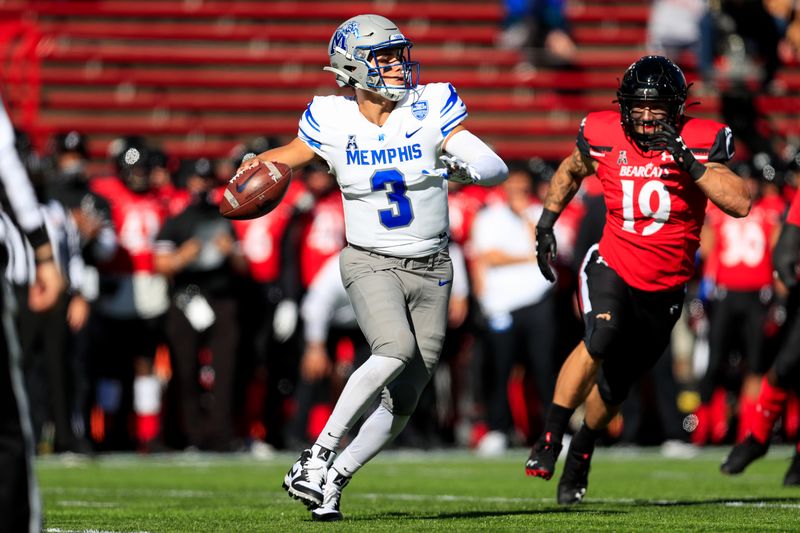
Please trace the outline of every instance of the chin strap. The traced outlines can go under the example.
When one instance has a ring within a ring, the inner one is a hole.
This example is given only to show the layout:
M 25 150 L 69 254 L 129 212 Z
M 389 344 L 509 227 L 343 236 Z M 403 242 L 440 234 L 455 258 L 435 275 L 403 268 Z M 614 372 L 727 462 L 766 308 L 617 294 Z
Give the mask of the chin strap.
M 322 70 L 331 72 L 335 74 L 337 83 L 340 87 L 349 86 L 366 90 L 369 90 L 363 86 L 348 74 L 340 70 L 329 66 L 325 66 Z

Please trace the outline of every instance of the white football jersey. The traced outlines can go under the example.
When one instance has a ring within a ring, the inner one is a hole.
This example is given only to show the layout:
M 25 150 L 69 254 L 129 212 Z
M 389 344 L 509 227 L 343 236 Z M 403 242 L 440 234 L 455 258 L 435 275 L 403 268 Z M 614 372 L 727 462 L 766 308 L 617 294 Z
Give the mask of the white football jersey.
M 451 131 L 467 117 L 466 107 L 451 84 L 435 83 L 420 86 L 399 101 L 382 127 L 368 121 L 360 112 L 355 98 L 339 96 L 315 97 L 300 120 L 298 137 L 328 162 L 342 192 L 347 242 L 390 256 L 419 257 L 434 253 L 444 248 L 448 241 L 447 183 L 441 177 L 422 173 L 443 166 L 439 160 L 444 140 Z

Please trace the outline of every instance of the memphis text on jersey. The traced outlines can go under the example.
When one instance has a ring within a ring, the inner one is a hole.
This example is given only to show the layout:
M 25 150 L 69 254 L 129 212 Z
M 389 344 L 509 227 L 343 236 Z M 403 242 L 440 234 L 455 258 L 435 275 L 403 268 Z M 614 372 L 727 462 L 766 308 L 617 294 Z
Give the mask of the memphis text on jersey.
M 398 163 L 422 158 L 421 144 L 415 144 L 402 146 L 395 148 L 389 148 L 377 150 L 366 150 L 352 149 L 347 151 L 346 165 L 382 165 Z

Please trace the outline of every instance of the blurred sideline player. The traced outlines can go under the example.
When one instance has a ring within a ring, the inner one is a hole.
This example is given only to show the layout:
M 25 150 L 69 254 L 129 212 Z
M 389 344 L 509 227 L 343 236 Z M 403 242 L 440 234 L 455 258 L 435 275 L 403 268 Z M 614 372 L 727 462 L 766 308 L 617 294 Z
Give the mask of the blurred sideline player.
M 92 400 L 90 396 L 92 388 L 90 376 L 89 360 L 92 342 L 92 323 L 96 318 L 95 308 L 99 291 L 98 267 L 112 258 L 117 250 L 118 242 L 111 218 L 111 207 L 105 199 L 91 190 L 88 172 L 89 155 L 87 137 L 80 132 L 74 130 L 54 136 L 50 143 L 49 166 L 51 173 L 48 177 L 46 191 L 48 197 L 58 200 L 66 209 L 78 230 L 83 261 L 83 281 L 79 289 L 74 289 L 67 312 L 67 320 L 71 330 L 73 384 L 72 397 L 72 426 L 78 438 L 78 447 L 86 449 L 88 445 L 89 426 L 87 418 Z
M 800 382 L 800 289 L 798 289 L 798 261 L 800 257 L 800 194 L 795 194 L 783 228 L 773 253 L 773 264 L 780 281 L 791 291 L 787 306 L 788 316 L 784 326 L 786 330 L 782 345 L 773 364 L 762 380 L 754 414 L 751 418 L 747 437 L 734 447 L 721 466 L 721 471 L 726 474 L 738 474 L 744 471 L 749 464 L 766 454 L 770 444 L 773 427 L 784 410 L 791 391 L 796 391 Z M 797 442 L 793 459 L 784 479 L 784 485 L 789 486 L 800 485 L 800 441 Z
M 97 373 L 97 408 L 93 417 L 95 438 L 102 437 L 104 446 L 128 448 L 131 444 L 127 420 L 131 406 L 135 417 L 134 444 L 142 451 L 149 451 L 161 434 L 161 382 L 152 369 L 157 346 L 163 339 L 162 322 L 169 305 L 167 279 L 154 268 L 154 241 L 167 215 L 166 207 L 151 188 L 149 151 L 142 138 L 131 137 L 116 140 L 111 147 L 117 175 L 93 179 L 90 183 L 93 192 L 101 196 L 110 204 L 112 221 L 117 234 L 118 246 L 112 258 L 100 266 L 100 291 L 96 305 L 96 320 L 91 323 L 94 339 L 92 366 Z
M 34 445 L 23 378 L 21 371 L 21 352 L 14 324 L 14 315 L 17 305 L 7 280 L 3 275 L 3 323 L 0 329 L 0 414 L 0 513 L 4 530 L 37 533 L 42 529 L 41 501 L 33 470 Z M 0 180 L 16 223 L 21 228 L 34 251 L 35 277 L 29 289 L 28 304 L 33 311 L 45 311 L 55 306 L 65 283 L 54 262 L 55 258 L 33 189 L 15 148 L 13 128 L 3 105 L 0 102 Z M 9 257 L 9 248 L 4 246 L 0 248 L 0 261 L 4 266 L 16 258 Z M 6 241 L 4 227 L 0 227 L 2 238 Z
M 43 175 L 41 161 L 24 134 L 17 134 L 20 156 L 33 183 L 42 203 L 39 207 L 48 232 L 56 266 L 67 283 L 67 291 L 61 294 L 55 306 L 46 312 L 34 312 L 24 305 L 19 307 L 19 332 L 35 436 L 37 440 L 37 449 L 44 453 L 85 450 L 89 442 L 82 442 L 80 447 L 74 431 L 73 402 L 75 383 L 72 364 L 71 329 L 81 330 L 88 317 L 88 303 L 81 295 L 85 268 L 80 248 L 80 236 L 73 217 L 61 202 L 47 194 L 53 189 L 43 187 L 45 179 L 52 179 L 52 175 Z M 23 250 L 15 250 L 10 255 L 19 255 Z
M 185 187 L 190 196 L 190 202 L 181 213 L 167 218 L 156 239 L 154 246 L 154 264 L 156 271 L 171 278 L 172 303 L 165 319 L 165 332 L 170 342 L 177 398 L 176 407 L 188 445 L 197 449 L 217 451 L 231 451 L 233 447 L 232 403 L 239 332 L 236 319 L 236 300 L 233 289 L 233 280 L 236 272 L 244 269 L 243 261 L 236 252 L 233 230 L 230 221 L 219 216 L 218 207 L 212 196 L 215 179 L 210 161 L 202 157 L 185 165 Z
M 477 215 L 472 234 L 473 276 L 476 293 L 488 323 L 487 337 L 490 377 L 488 381 L 486 405 L 489 432 L 479 441 L 477 450 L 480 455 L 498 455 L 507 449 L 513 425 L 508 390 L 514 364 L 519 359 L 523 362 L 538 395 L 540 404 L 545 408 L 551 400 L 555 378 L 553 355 L 556 328 L 554 323 L 555 309 L 552 286 L 537 274 L 533 252 L 535 239 L 534 226 L 542 208 L 533 193 L 533 176 L 528 168 L 520 166 L 510 170 L 508 178 L 502 186 L 507 201 L 490 205 Z
M 302 499 L 313 511 L 313 519 L 338 521 L 341 490 L 356 472 L 399 434 L 406 424 L 437 363 L 445 333 L 453 271 L 448 254 L 447 178 L 493 185 L 506 178 L 507 166 L 483 142 L 459 125 L 467 116 L 466 107 L 450 84 L 417 85 L 419 65 L 409 59 L 411 44 L 391 21 L 376 15 L 361 15 L 344 22 L 333 34 L 329 48 L 331 67 L 340 86 L 355 87 L 355 97 L 316 97 L 302 116 L 297 138 L 286 145 L 258 155 L 265 160 L 278 160 L 296 169 L 318 158 L 327 162 L 342 189 L 348 246 L 340 254 L 341 275 L 360 325 L 373 353 L 351 376 L 317 442 L 303 453 L 284 478 L 284 485 L 290 495 Z M 342 439 L 380 392 L 383 400 L 345 450 L 333 461 Z
M 744 217 L 750 209 L 750 198 L 744 181 L 722 164 L 732 158 L 734 149 L 730 129 L 716 122 L 683 116 L 688 90 L 683 73 L 673 62 L 661 56 L 645 56 L 628 67 L 617 91 L 620 110 L 591 113 L 581 122 L 575 151 L 562 162 L 552 180 L 537 227 L 537 255 L 542 275 L 553 282 L 555 278 L 547 261 L 557 254 L 553 225 L 586 176 L 596 172 L 603 185 L 607 209 L 606 222 L 599 245 L 588 249 L 580 274 L 579 296 L 585 325 L 584 339 L 563 363 L 543 431 L 526 464 L 527 475 L 551 479 L 567 424 L 574 410 L 586 400 L 585 420 L 572 440 L 557 492 L 559 504 L 572 504 L 582 501 L 588 485 L 588 474 L 595 441 L 620 408 L 634 382 L 655 363 L 668 344 L 683 303 L 686 282 L 690 279 L 708 198 L 731 216 Z
M 481 367 L 482 355 L 477 325 L 480 315 L 472 299 L 472 290 L 469 274 L 472 268 L 469 241 L 475 217 L 484 205 L 489 188 L 448 181 L 448 210 L 451 258 L 454 266 L 454 283 L 451 296 L 447 330 L 436 377 L 437 413 L 439 417 L 441 432 L 446 440 L 454 442 L 460 438 L 459 430 L 471 427 L 469 422 L 478 418 L 482 410 L 482 395 L 480 391 L 483 371 Z M 456 259 L 458 252 L 452 251 L 457 246 L 464 261 L 465 279 L 459 282 Z M 470 429 L 481 437 L 486 431 L 486 424 L 477 424 Z
M 771 251 L 778 236 L 781 212 L 771 208 L 771 201 L 762 199 L 760 180 L 755 176 L 741 172 L 747 183 L 753 203 L 749 215 L 744 218 L 729 217 L 712 203 L 707 210 L 706 222 L 701 233 L 701 253 L 706 264 L 712 264 L 714 285 L 709 327 L 709 364 L 699 386 L 701 405 L 697 410 L 698 426 L 692 434 L 692 443 L 703 445 L 707 442 L 720 443 L 728 432 L 727 415 L 716 417 L 712 399 L 731 351 L 735 348 L 739 350 L 745 362 L 745 370 L 739 398 L 739 442 L 744 436 L 742 430 L 748 426 L 758 393 L 761 378 L 768 368 L 770 362 L 765 353 L 764 333 L 767 315 L 774 296 Z M 726 407 L 728 402 L 718 402 Z
M 239 298 L 240 329 L 250 333 L 242 338 L 240 344 L 238 378 L 245 393 L 245 418 L 248 436 L 255 442 L 264 441 L 275 447 L 284 448 L 282 428 L 286 425 L 284 404 L 292 390 L 285 385 L 294 374 L 297 363 L 296 350 L 287 349 L 297 326 L 298 314 L 297 301 L 300 295 L 300 271 L 298 245 L 302 229 L 302 221 L 312 204 L 311 197 L 302 180 L 292 180 L 282 202 L 267 215 L 254 219 L 233 221 L 233 228 L 247 266 L 247 278 L 243 280 Z

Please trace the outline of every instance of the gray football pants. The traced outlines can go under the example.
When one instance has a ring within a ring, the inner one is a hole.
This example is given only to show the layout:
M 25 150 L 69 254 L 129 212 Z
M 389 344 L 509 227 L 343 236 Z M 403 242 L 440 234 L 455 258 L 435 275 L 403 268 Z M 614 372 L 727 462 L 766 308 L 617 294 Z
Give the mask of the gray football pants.
M 452 285 L 453 270 L 447 249 L 423 258 L 404 258 L 392 257 L 349 246 L 340 253 L 340 267 L 343 283 L 355 312 L 358 323 L 374 355 L 397 358 L 406 363 L 406 367 L 382 392 L 382 402 L 387 409 L 398 415 L 410 415 L 438 362 L 445 336 L 449 298 Z

